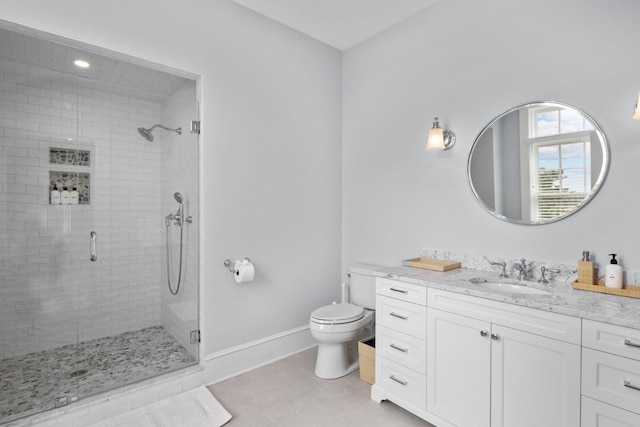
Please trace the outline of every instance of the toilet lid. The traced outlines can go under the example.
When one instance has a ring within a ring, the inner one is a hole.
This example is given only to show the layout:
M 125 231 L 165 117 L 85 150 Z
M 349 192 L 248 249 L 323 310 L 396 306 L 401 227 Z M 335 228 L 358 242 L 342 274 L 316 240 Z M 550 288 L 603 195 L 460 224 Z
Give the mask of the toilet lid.
M 321 307 L 315 310 L 311 313 L 311 317 L 314 322 L 325 324 L 340 324 L 353 322 L 361 319 L 364 315 L 364 308 L 348 303 L 341 303 L 337 304 L 334 304 Z

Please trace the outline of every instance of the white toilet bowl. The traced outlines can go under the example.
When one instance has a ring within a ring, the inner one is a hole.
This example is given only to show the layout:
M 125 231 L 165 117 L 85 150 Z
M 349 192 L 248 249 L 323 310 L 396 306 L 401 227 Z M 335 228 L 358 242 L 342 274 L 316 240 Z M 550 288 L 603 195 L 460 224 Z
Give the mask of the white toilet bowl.
M 318 341 L 318 352 L 315 370 L 316 376 L 326 379 L 332 379 L 342 377 L 356 370 L 359 366 L 358 359 L 349 364 L 347 348 L 347 344 L 359 337 L 364 338 L 363 334 L 373 335 L 374 311 L 365 309 L 356 305 L 348 303 L 341 303 L 321 307 L 312 312 L 309 325 L 312 336 Z

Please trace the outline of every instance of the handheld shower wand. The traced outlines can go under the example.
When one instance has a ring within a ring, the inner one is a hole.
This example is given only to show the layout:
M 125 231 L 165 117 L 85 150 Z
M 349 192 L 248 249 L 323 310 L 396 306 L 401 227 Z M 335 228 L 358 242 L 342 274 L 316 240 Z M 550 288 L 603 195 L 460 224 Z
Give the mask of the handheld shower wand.
M 188 223 L 192 223 L 192 216 L 184 217 L 184 211 L 183 198 L 181 193 L 177 192 L 173 194 L 175 199 L 179 204 L 176 214 L 170 214 L 165 217 L 165 225 L 169 225 L 170 221 L 174 221 L 174 224 L 181 226 L 186 222 Z

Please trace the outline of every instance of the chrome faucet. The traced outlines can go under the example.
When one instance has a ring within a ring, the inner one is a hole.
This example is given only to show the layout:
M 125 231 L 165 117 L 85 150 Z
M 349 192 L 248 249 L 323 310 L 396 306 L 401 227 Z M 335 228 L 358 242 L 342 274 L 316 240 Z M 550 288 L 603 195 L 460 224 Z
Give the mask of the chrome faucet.
M 523 257 L 523 259 L 521 259 L 519 263 L 514 264 L 514 268 L 519 271 L 518 272 L 518 280 L 525 280 L 527 277 L 527 268 L 526 261 Z
M 560 273 L 560 270 L 556 269 L 548 269 L 544 266 L 541 266 L 540 271 L 541 269 L 541 277 L 538 281 L 538 283 L 545 284 L 549 284 L 549 280 L 545 277 L 546 272 L 553 273 Z
M 498 266 L 502 267 L 502 271 L 500 275 L 498 276 L 501 278 L 508 278 L 509 276 L 506 271 L 506 265 L 507 265 L 505 261 L 501 262 L 490 262 L 490 264 L 494 266 Z

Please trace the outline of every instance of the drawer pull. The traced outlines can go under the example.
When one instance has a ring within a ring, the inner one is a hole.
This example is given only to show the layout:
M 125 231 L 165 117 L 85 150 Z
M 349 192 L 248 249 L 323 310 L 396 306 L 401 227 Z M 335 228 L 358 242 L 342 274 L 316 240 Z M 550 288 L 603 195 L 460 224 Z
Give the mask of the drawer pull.
M 391 291 L 400 293 L 404 294 L 408 294 L 408 290 L 391 287 L 390 289 Z
M 408 383 L 407 381 L 401 380 L 397 378 L 393 375 L 389 375 L 391 376 L 389 377 L 391 380 L 396 382 L 406 387 Z
M 402 320 L 408 320 L 408 317 L 406 316 L 400 315 L 394 312 L 390 312 L 390 316 L 392 316 L 398 318 Z
M 627 380 L 624 380 L 624 386 L 631 389 L 638 391 L 640 391 L 640 387 L 632 384 Z
M 393 342 L 392 344 L 391 342 L 390 347 L 396 350 L 400 351 L 404 353 L 408 353 L 408 349 L 407 348 L 403 348 L 396 346 Z
M 625 345 L 628 346 L 638 348 L 640 348 L 640 344 L 635 343 L 628 339 L 625 339 L 624 342 Z

